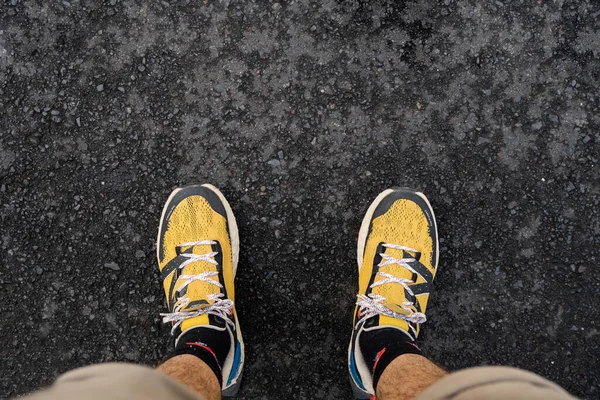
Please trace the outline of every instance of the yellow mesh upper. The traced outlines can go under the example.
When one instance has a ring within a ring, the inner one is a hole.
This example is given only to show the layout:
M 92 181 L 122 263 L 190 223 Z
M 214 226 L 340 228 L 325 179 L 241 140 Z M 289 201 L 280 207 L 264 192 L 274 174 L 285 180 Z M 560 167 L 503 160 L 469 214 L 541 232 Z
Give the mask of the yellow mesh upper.
M 218 241 L 222 251 L 222 264 L 224 280 L 228 298 L 234 301 L 234 294 L 232 256 L 231 243 L 227 228 L 227 219 L 220 214 L 214 211 L 207 200 L 201 196 L 190 196 L 180 202 L 168 218 L 166 230 L 163 239 L 163 246 L 164 256 L 158 264 L 161 270 L 177 255 L 176 250 L 178 245 L 189 242 L 196 242 L 204 240 Z M 205 300 L 210 304 L 207 298 L 208 294 L 221 292 L 220 288 L 207 282 L 195 281 L 187 286 L 185 296 L 192 301 Z M 189 264 L 181 271 L 181 275 L 195 275 L 210 271 L 217 271 L 217 266 L 205 261 L 197 261 Z M 203 324 L 208 324 L 208 316 L 204 315 L 194 318 L 185 319 L 180 328 L 185 330 L 192 326 Z M 210 244 L 192 247 L 193 254 L 209 254 L 212 250 Z M 167 277 L 163 283 L 168 302 L 168 292 L 171 282 L 171 277 Z M 190 247 L 180 247 L 182 253 Z M 179 287 L 183 281 L 176 283 L 175 289 Z M 214 276 L 210 278 L 218 281 L 218 277 Z
M 377 247 L 380 243 L 386 243 L 399 245 L 411 248 L 421 252 L 420 262 L 435 275 L 435 267 L 433 257 L 434 244 L 426 216 L 418 204 L 406 199 L 396 200 L 386 213 L 372 220 L 372 227 L 366 243 L 363 261 L 359 277 L 359 293 L 363 295 L 367 291 L 372 273 Z M 372 293 L 380 295 L 386 298 L 388 303 L 400 305 L 406 300 L 403 287 L 395 282 L 378 286 L 372 289 Z M 412 273 L 402 266 L 394 264 L 379 268 L 381 272 L 386 272 L 401 278 L 412 279 Z M 390 325 L 399 327 L 408 331 L 408 326 L 405 321 L 385 316 L 380 316 L 380 325 Z M 414 254 L 405 253 L 401 250 L 385 248 L 385 253 L 395 258 L 410 257 Z M 419 295 L 418 298 L 421 305 L 421 312 L 425 313 L 428 295 Z M 376 275 L 375 282 L 386 278 Z M 419 277 L 416 283 L 420 283 L 424 280 Z

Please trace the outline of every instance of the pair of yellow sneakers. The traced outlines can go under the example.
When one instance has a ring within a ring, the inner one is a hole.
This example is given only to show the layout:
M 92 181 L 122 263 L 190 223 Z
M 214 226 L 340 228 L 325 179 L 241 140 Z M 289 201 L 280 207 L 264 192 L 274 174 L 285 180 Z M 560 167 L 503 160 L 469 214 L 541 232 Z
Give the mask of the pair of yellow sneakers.
M 200 327 L 229 335 L 229 348 L 220 365 L 223 396 L 233 396 L 238 390 L 244 366 L 244 345 L 234 303 L 234 282 L 239 256 L 239 238 L 236 220 L 229 204 L 221 192 L 211 184 L 180 187 L 171 194 L 164 207 L 160 223 L 157 244 L 157 255 L 169 312 L 162 315 L 164 322 L 173 324 L 172 332 L 177 341 L 192 329 Z M 436 272 L 438 260 L 438 239 L 434 213 L 427 199 L 422 193 L 408 189 L 388 189 L 379 194 L 367 211 L 362 223 L 358 238 L 357 259 L 359 271 L 359 288 L 354 316 L 354 327 L 348 353 L 348 363 L 352 387 L 357 398 L 368 398 L 374 391 L 369 365 L 372 360 L 364 360 L 358 347 L 360 335 L 365 331 L 391 327 L 402 331 L 410 340 L 415 340 L 425 319 L 425 312 L 431 285 Z

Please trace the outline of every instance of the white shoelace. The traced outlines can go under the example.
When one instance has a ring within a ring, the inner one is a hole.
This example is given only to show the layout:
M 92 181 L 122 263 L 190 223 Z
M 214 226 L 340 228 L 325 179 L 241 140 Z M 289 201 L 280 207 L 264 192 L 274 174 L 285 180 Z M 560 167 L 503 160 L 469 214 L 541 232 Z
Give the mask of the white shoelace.
M 407 313 L 400 313 L 389 309 L 385 304 L 386 298 L 380 295 L 369 293 L 368 296 L 364 295 L 357 295 L 358 299 L 356 303 L 359 307 L 360 315 L 357 325 L 362 321 L 378 314 L 404 320 L 411 323 L 420 324 L 426 322 L 426 317 L 424 313 L 416 312 L 410 307 L 415 305 L 413 302 L 405 301 L 400 305 Z M 385 278 L 371 284 L 369 288 L 391 283 L 398 283 L 409 293 L 414 296 L 413 292 L 408 285 L 410 283 L 416 283 L 409 279 L 400 278 L 386 272 L 380 271 L 376 274 Z M 381 268 L 389 265 L 396 264 L 401 266 L 423 278 L 421 274 L 408 264 L 414 262 L 416 258 L 402 258 L 398 259 L 384 253 L 379 253 L 383 260 L 377 265 Z M 394 244 L 383 244 L 384 247 L 416 253 L 417 250 L 407 247 Z M 416 335 L 416 331 L 414 327 L 409 324 L 408 325 L 412 332 Z
M 160 314 L 163 318 L 163 323 L 175 322 L 170 333 L 173 334 L 182 323 L 186 319 L 208 314 L 217 316 L 223 319 L 235 329 L 235 325 L 229 316 L 234 306 L 233 300 L 228 299 L 224 299 L 224 293 L 212 293 L 207 295 L 207 300 L 213 302 L 211 305 L 205 304 L 197 305 L 183 311 L 191 301 L 188 297 L 182 296 L 177 298 L 173 312 Z M 210 278 L 219 274 L 215 271 L 210 271 L 195 275 L 180 275 L 177 281 L 184 280 L 177 290 L 178 293 L 194 281 L 203 281 L 223 289 L 223 285 L 218 281 Z M 185 253 L 180 255 L 189 258 L 177 268 L 182 269 L 189 264 L 198 261 L 204 261 L 218 266 L 218 262 L 213 258 L 219 253 L 215 252 L 211 252 L 206 254 L 201 254 Z M 216 242 L 211 240 L 205 240 L 196 242 L 187 242 L 176 247 L 184 247 L 216 244 Z

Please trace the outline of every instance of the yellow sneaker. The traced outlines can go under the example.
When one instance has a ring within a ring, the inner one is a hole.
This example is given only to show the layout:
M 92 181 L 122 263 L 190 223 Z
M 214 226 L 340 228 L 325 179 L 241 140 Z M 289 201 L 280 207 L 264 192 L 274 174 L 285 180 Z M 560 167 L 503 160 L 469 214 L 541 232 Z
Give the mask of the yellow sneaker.
M 388 189 L 381 193 L 369 207 L 361 225 L 358 238 L 357 257 L 359 273 L 359 288 L 354 316 L 354 328 L 349 349 L 349 368 L 352 386 L 356 398 L 367 399 L 375 393 L 374 372 L 378 362 L 386 350 L 385 344 L 373 343 L 382 340 L 392 344 L 396 351 L 421 353 L 415 343 L 422 323 L 426 321 L 425 313 L 431 285 L 436 273 L 439 258 L 437 229 L 433 209 L 424 194 L 408 189 Z
M 160 223 L 157 244 L 157 255 L 169 312 L 162 314 L 164 322 L 173 324 L 171 333 L 176 337 L 175 349 L 198 347 L 214 356 L 214 370 L 222 384 L 223 396 L 233 396 L 239 387 L 244 363 L 244 347 L 234 302 L 234 282 L 239 256 L 239 239 L 236 221 L 231 208 L 222 193 L 212 185 L 206 184 L 179 188 L 173 191 L 165 204 Z

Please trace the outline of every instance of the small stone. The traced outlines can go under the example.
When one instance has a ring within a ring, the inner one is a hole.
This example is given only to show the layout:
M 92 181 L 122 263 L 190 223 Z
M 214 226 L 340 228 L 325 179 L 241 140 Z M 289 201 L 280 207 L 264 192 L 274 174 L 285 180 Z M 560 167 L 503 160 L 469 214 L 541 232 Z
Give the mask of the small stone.
M 575 189 L 575 185 L 574 187 L 573 183 L 569 182 L 569 184 L 567 186 L 566 190 L 569 192 L 573 191 Z
M 578 269 L 578 272 L 581 273 L 585 272 L 586 268 L 586 267 L 582 265 L 582 267 L 581 265 Z
M 542 122 L 540 121 L 538 121 L 531 125 L 531 126 L 533 130 L 537 130 L 541 129 L 542 125 Z
M 106 263 L 105 262 L 104 267 L 115 271 L 119 271 L 120 269 L 120 268 L 116 262 L 109 262 L 111 263 Z
M 121 86 L 119 86 L 118 89 L 120 92 L 125 93 L 125 88 Z
M 146 68 L 145 67 L 144 65 L 140 65 L 139 64 L 138 69 L 140 72 L 144 72 Z
M 267 163 L 272 166 L 277 167 L 281 166 L 281 161 L 277 159 L 273 159 L 267 162 Z
M 513 286 L 514 288 L 518 289 L 523 288 L 524 285 L 523 284 L 522 280 L 517 280 Z
M 76 122 L 79 128 L 80 126 L 81 128 L 81 121 L 80 117 L 78 117 L 76 118 Z
M 521 99 L 521 96 L 519 95 L 513 98 L 513 102 L 518 103 L 520 103 Z
M 270 221 L 269 224 L 270 227 L 274 227 L 281 226 L 283 223 L 284 222 L 278 219 L 274 219 Z
M 284 157 L 284 153 L 283 151 L 279 151 L 278 154 L 279 159 L 283 159 Z
M 586 135 L 583 139 L 583 143 L 587 144 L 587 143 L 591 141 L 591 137 L 588 135 Z
M 39 275 L 41 275 L 43 272 L 42 268 L 40 268 L 39 266 L 35 268 L 35 272 Z
M 102 84 L 100 84 L 96 86 L 96 90 L 99 92 L 102 92 L 104 89 L 104 85 Z
M 135 257 L 139 259 L 145 257 L 145 253 L 141 250 L 137 250 L 135 253 Z

